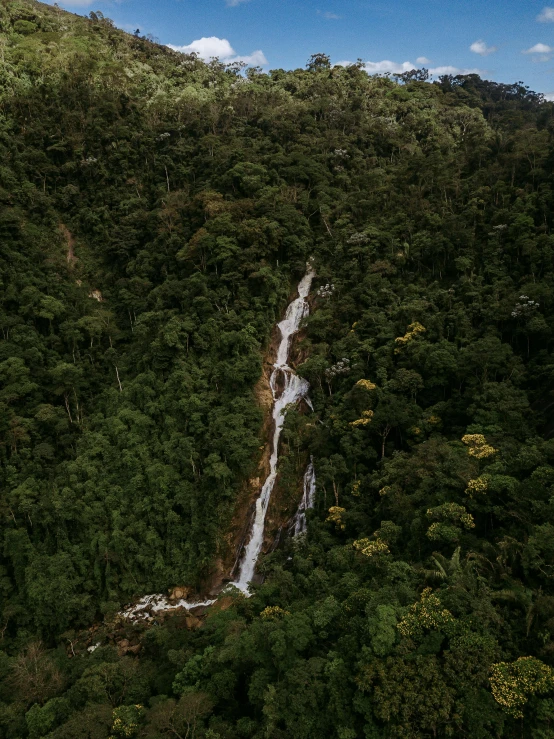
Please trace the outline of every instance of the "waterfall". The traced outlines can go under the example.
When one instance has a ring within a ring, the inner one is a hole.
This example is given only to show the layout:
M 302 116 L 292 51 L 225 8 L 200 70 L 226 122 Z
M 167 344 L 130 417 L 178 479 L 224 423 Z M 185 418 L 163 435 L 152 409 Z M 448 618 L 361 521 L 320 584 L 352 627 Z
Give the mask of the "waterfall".
M 292 336 L 299 330 L 301 322 L 309 312 L 307 297 L 315 274 L 312 267 L 308 264 L 306 273 L 298 285 L 298 297 L 289 304 L 285 317 L 278 325 L 281 338 L 273 371 L 270 378 L 270 386 L 274 401 L 272 414 L 274 425 L 270 462 L 270 470 L 256 502 L 256 510 L 250 536 L 242 557 L 237 578 L 231 584 L 249 596 L 248 586 L 254 575 L 257 561 L 263 545 L 266 514 L 276 479 L 279 454 L 279 442 L 287 407 L 303 398 L 312 407 L 308 397 L 309 383 L 295 374 L 288 364 L 290 347 Z M 165 595 L 146 595 L 135 604 L 122 611 L 121 615 L 131 620 L 148 619 L 153 617 L 149 614 L 181 607 L 189 608 L 204 607 L 213 604 L 216 600 L 195 601 L 179 600 L 172 603 Z M 305 530 L 306 524 L 304 511 L 313 505 L 313 498 L 315 494 L 315 474 L 311 461 L 304 478 L 304 496 L 294 520 L 295 534 Z
M 303 486 L 303 496 L 292 522 L 290 529 L 293 535 L 296 536 L 305 532 L 307 527 L 306 516 L 306 510 L 313 508 L 315 500 L 316 486 L 316 477 L 313 462 L 313 458 L 311 458 L 304 475 Z
M 278 325 L 281 334 L 281 338 L 274 367 L 270 380 L 270 385 L 274 400 L 273 411 L 274 429 L 270 462 L 270 471 L 256 502 L 256 510 L 250 538 L 246 547 L 240 564 L 238 576 L 233 584 L 244 593 L 248 594 L 248 586 L 254 575 L 257 560 L 263 545 L 266 513 L 277 476 L 277 467 L 279 455 L 279 441 L 285 418 L 285 413 L 288 406 L 303 398 L 307 400 L 309 384 L 306 380 L 298 377 L 288 365 L 291 338 L 298 330 L 302 320 L 309 312 L 309 306 L 306 299 L 309 293 L 314 273 L 309 263 L 306 274 L 298 285 L 298 297 L 289 305 L 284 319 Z

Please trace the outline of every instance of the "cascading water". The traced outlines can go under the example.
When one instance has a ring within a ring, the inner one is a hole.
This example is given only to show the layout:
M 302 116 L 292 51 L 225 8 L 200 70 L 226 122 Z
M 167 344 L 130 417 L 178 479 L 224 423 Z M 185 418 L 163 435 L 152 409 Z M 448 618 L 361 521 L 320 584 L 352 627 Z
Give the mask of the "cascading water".
M 250 538 L 246 547 L 240 564 L 238 576 L 233 584 L 244 593 L 248 593 L 248 587 L 254 575 L 257 560 L 262 548 L 264 536 L 266 514 L 276 479 L 279 454 L 279 440 L 284 423 L 286 407 L 302 399 L 308 400 L 309 383 L 295 374 L 288 364 L 291 338 L 298 330 L 302 320 L 309 312 L 309 306 L 306 299 L 309 293 L 314 274 L 312 267 L 308 265 L 307 273 L 298 285 L 298 296 L 288 307 L 284 320 L 278 324 L 281 334 L 281 338 L 273 371 L 270 380 L 270 385 L 274 400 L 273 413 L 274 429 L 270 462 L 270 471 L 256 503 L 256 510 Z
M 313 462 L 313 458 L 311 458 L 305 472 L 303 483 L 303 496 L 299 506 L 291 524 L 290 530 L 293 536 L 297 536 L 305 532 L 307 527 L 306 516 L 306 511 L 314 507 L 316 488 L 316 477 Z
M 270 471 L 256 502 L 256 509 L 251 534 L 240 563 L 238 576 L 231 584 L 247 595 L 249 584 L 254 576 L 256 564 L 263 545 L 266 513 L 277 476 L 277 467 L 279 455 L 279 441 L 285 418 L 285 413 L 288 406 L 303 399 L 312 407 L 308 397 L 309 383 L 295 374 L 288 364 L 291 338 L 299 330 L 302 319 L 310 312 L 307 297 L 315 274 L 312 267 L 308 264 L 306 273 L 298 285 L 298 297 L 288 305 L 285 317 L 278 325 L 281 334 L 281 338 L 274 367 L 270 380 L 270 385 L 274 401 L 273 410 L 274 429 L 270 462 Z M 122 611 L 122 615 L 131 620 L 146 619 L 151 618 L 150 612 L 158 612 L 181 607 L 188 609 L 207 606 L 214 603 L 215 599 L 199 602 L 180 600 L 172 602 L 166 597 L 158 594 L 145 596 L 135 604 Z M 315 474 L 311 462 L 304 477 L 304 497 L 295 518 L 295 535 L 299 526 L 305 531 L 305 510 L 312 506 L 315 493 Z
M 210 599 L 203 601 L 188 601 L 184 599 L 171 601 L 164 595 L 157 594 L 144 596 L 136 603 L 121 612 L 122 616 L 132 621 L 147 620 L 151 618 L 151 613 L 154 614 L 182 607 L 186 609 L 205 607 L 212 605 L 216 599 Z

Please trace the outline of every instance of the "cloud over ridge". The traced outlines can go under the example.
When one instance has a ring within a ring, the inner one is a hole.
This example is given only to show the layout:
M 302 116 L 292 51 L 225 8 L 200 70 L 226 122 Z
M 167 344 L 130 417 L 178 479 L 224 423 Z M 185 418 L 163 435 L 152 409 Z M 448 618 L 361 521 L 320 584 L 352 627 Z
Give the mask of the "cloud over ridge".
M 207 61 L 215 57 L 219 58 L 223 63 L 242 62 L 254 66 L 258 66 L 266 65 L 268 62 L 262 50 L 256 50 L 248 55 L 238 55 L 228 40 L 213 36 L 211 37 L 204 37 L 193 41 L 187 45 L 178 45 L 168 44 L 167 46 L 176 51 L 186 54 L 196 53 L 202 59 Z
M 417 64 L 413 64 L 408 61 L 402 63 L 398 63 L 390 60 L 383 60 L 378 62 L 374 62 L 368 61 L 363 64 L 363 69 L 370 74 L 400 74 L 414 70 L 419 68 Z M 427 69 L 429 73 L 436 76 L 441 75 L 454 75 L 483 74 L 483 70 L 476 68 L 462 68 L 451 65 L 445 65 Z M 348 66 L 353 63 L 350 61 L 339 61 L 335 66 Z M 419 61 L 425 57 L 418 57 L 418 64 L 422 64 L 425 62 Z

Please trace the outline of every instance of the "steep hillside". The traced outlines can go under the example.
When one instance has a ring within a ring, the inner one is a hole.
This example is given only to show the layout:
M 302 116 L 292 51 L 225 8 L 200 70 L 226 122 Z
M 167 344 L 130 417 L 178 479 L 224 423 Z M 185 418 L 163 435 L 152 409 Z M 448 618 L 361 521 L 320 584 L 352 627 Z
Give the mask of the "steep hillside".
M 268 72 L 201 61 L 120 31 L 98 12 L 85 19 L 36 2 L 0 0 L 0 406 L 1 508 L 0 736 L 19 737 L 193 736 L 238 738 L 551 737 L 554 717 L 554 421 L 553 372 L 554 184 L 553 105 L 519 84 L 499 85 L 471 75 L 428 82 L 423 76 L 370 77 L 358 66 L 334 69 L 320 53 L 302 70 Z M 226 595 L 204 620 L 181 614 L 150 627 L 118 623 L 116 613 L 132 598 L 182 585 L 201 589 L 232 549 L 229 534 L 249 480 L 258 474 L 266 426 L 258 384 L 275 327 L 310 257 L 316 272 L 309 316 L 293 350 L 295 370 L 310 382 L 314 413 L 287 412 L 279 471 L 280 501 L 295 503 L 310 454 L 317 474 L 317 496 L 306 535 L 288 540 L 258 564 L 266 579 L 250 599 Z

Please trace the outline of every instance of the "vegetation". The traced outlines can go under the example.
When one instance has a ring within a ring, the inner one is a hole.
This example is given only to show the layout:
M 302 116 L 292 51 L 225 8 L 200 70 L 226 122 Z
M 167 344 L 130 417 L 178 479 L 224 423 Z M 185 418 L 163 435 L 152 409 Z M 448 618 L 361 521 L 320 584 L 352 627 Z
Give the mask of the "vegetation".
M 429 82 L 422 73 L 394 78 L 368 76 L 359 65 L 333 69 L 323 53 L 312 57 L 305 70 L 263 70 L 203 61 L 118 30 L 98 12 L 84 18 L 27 0 L 0 1 L 0 356 L 1 554 L 0 735 L 6 739 L 141 737 L 403 739 L 426 737 L 554 737 L 554 370 L 552 324 L 554 313 L 554 107 L 520 84 L 500 85 L 470 75 Z M 259 563 L 266 579 L 250 599 L 226 594 L 202 619 L 181 612 L 150 625 L 125 623 L 115 614 L 134 597 L 184 584 L 201 588 L 228 553 L 227 534 L 240 492 L 259 464 L 263 416 L 254 391 L 273 329 L 309 257 L 317 270 L 310 316 L 295 349 L 298 373 L 310 380 L 314 414 L 290 410 L 283 435 L 281 484 L 288 498 L 297 490 L 309 455 L 313 455 L 319 490 L 306 535 L 288 540 Z

